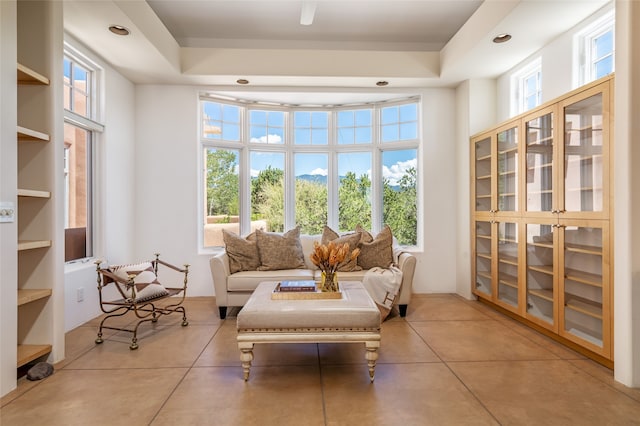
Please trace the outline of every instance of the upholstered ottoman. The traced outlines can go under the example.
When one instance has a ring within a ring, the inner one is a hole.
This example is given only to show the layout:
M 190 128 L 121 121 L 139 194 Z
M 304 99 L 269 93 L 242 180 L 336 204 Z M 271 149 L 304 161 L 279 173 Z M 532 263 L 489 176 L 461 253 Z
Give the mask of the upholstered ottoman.
M 370 380 L 374 380 L 375 367 L 380 345 L 380 312 L 361 282 L 340 282 L 341 299 L 272 300 L 271 296 L 277 284 L 276 282 L 264 282 L 259 285 L 237 316 L 238 346 L 241 352 L 240 357 L 244 373 L 244 381 L 248 380 L 253 354 L 253 348 L 255 343 L 298 343 L 363 342 L 365 346 L 365 358 L 368 364 Z

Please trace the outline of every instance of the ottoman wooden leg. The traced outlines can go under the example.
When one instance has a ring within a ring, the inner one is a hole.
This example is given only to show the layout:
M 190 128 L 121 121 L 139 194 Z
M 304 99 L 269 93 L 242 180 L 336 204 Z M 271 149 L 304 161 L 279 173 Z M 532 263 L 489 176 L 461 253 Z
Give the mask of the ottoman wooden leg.
M 370 381 L 373 382 L 374 380 L 376 361 L 378 358 L 378 349 L 380 346 L 380 341 L 366 341 L 365 344 L 366 350 L 365 357 L 367 361 L 369 369 Z
M 241 351 L 240 358 L 242 364 L 244 376 L 244 380 L 248 381 L 249 376 L 250 372 L 251 363 L 253 359 L 253 348 L 254 344 L 249 342 L 238 342 L 238 346 Z

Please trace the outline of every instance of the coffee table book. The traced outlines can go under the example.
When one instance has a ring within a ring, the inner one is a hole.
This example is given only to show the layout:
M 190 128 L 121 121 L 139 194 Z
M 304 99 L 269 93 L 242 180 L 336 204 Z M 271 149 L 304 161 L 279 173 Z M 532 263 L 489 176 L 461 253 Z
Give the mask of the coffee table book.
M 276 287 L 276 291 L 283 292 L 298 292 L 302 291 L 309 292 L 313 292 L 317 290 L 315 281 L 309 280 L 303 280 L 299 281 L 281 281 Z
M 314 281 L 307 281 L 314 284 L 313 289 L 304 291 L 296 290 L 295 291 L 289 290 L 282 290 L 282 282 L 277 283 L 271 294 L 271 300 L 308 300 L 331 299 L 342 299 L 342 292 L 339 291 L 335 292 L 322 292 L 316 285 Z

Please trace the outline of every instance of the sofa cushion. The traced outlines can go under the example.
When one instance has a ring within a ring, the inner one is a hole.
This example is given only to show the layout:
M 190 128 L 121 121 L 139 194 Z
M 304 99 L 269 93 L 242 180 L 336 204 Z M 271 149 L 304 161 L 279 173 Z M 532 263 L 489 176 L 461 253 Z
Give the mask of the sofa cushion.
M 391 228 L 386 224 L 382 231 L 374 238 L 370 233 L 359 226 L 355 230 L 363 234 L 360 244 L 360 254 L 357 259 L 358 265 L 363 269 L 370 269 L 376 267 L 388 268 L 393 262 L 393 238 Z
M 283 270 L 263 271 L 245 271 L 239 272 L 228 277 L 227 282 L 227 291 L 253 291 L 257 287 L 259 283 L 266 281 L 287 281 L 310 280 L 314 280 L 313 271 L 306 269 L 287 269 Z
M 290 230 L 283 234 L 266 232 L 260 230 L 256 230 L 257 243 L 260 260 L 260 265 L 256 270 L 263 271 L 289 269 L 306 268 L 304 257 L 300 240 L 300 228 L 299 226 Z
M 222 232 L 226 250 L 229 260 L 229 268 L 231 274 L 241 271 L 245 271 L 256 270 L 260 265 L 260 260 L 255 233 L 251 233 L 245 239 L 233 233 L 223 229 Z
M 339 264 L 337 271 L 340 272 L 349 272 L 361 270 L 363 268 L 357 264 L 357 257 L 352 259 L 351 254 L 358 247 L 363 233 L 358 232 L 346 234 L 342 236 L 327 226 L 325 225 L 321 239 L 321 244 L 326 244 L 332 241 L 337 245 L 346 243 L 349 244 L 349 251 L 344 261 Z

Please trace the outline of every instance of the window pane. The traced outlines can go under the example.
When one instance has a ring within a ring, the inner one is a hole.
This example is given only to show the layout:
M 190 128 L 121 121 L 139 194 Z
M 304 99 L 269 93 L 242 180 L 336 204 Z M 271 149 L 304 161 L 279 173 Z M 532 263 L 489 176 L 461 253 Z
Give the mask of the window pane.
M 595 79 L 603 77 L 609 74 L 613 71 L 613 56 L 609 56 L 595 63 Z
M 325 127 L 325 129 L 313 129 L 312 132 L 312 144 L 317 145 L 321 144 L 326 145 L 328 142 L 328 131 Z
M 250 123 L 253 125 L 262 125 L 266 126 L 267 122 L 267 113 L 264 111 L 251 111 L 250 114 Z
M 339 204 L 338 208 L 339 222 L 339 232 L 353 231 L 359 223 L 366 229 L 371 229 L 371 152 L 361 152 L 359 153 L 342 153 L 338 154 L 338 167 L 339 185 L 338 194 Z
M 383 222 L 391 227 L 393 233 L 400 245 L 417 245 L 417 195 L 416 188 L 417 166 L 417 149 L 408 149 L 410 150 L 384 151 L 382 155 L 383 193 Z
M 302 145 L 303 144 L 307 145 L 311 143 L 311 133 L 309 129 L 296 129 L 294 132 L 295 143 L 298 144 Z
M 91 132 L 65 122 L 64 127 L 64 144 L 65 210 L 65 261 L 71 261 L 92 256 L 92 235 L 91 220 L 92 214 L 91 210 L 92 202 L 91 179 L 91 140 Z
M 399 108 L 399 113 L 400 117 L 399 118 L 401 122 L 413 121 L 417 121 L 417 104 L 414 103 L 410 104 L 404 105 Z
M 301 226 L 301 233 L 306 234 L 321 234 L 324 226 L 327 222 L 328 194 L 327 178 L 328 166 L 328 154 L 299 154 L 294 155 L 295 195 L 295 211 L 296 225 Z
M 599 59 L 613 52 L 613 34 L 611 29 L 602 35 L 594 39 L 595 59 Z
M 284 232 L 284 226 L 284 153 L 275 153 L 252 151 L 250 155 L 251 195 L 251 230 L 262 229 L 272 232 Z
M 204 226 L 204 247 L 223 246 L 222 228 L 239 234 L 239 152 L 235 150 L 228 150 L 205 148 L 205 161 L 206 203 L 204 207 L 206 212 L 206 220 Z
M 387 125 L 382 127 L 382 142 L 386 142 L 397 141 L 399 138 L 399 129 L 398 125 Z
M 312 127 L 317 128 L 327 128 L 328 124 L 328 113 L 326 112 L 313 112 L 312 115 Z
M 308 112 L 295 112 L 294 115 L 294 123 L 295 127 L 310 127 L 311 125 L 311 114 Z
M 372 109 L 363 109 L 365 110 L 343 111 L 338 112 L 337 117 L 337 144 L 372 143 L 371 137 L 372 133 L 371 128 L 371 123 Z
M 209 139 L 221 139 L 231 141 L 240 141 L 240 109 L 236 106 L 225 105 L 220 103 L 208 101 L 201 101 L 203 124 L 203 137 Z
M 404 123 L 400 125 L 400 137 L 399 135 L 400 140 L 405 140 L 416 139 L 417 137 L 417 123 L 413 122 L 411 123 Z
M 283 125 L 284 121 L 284 113 L 280 111 L 264 111 L 252 110 L 250 113 L 250 142 L 255 143 L 260 143 L 279 144 L 284 143 L 284 129 Z
M 387 108 L 382 108 L 381 115 L 381 121 L 383 125 L 393 123 L 397 123 L 399 119 L 398 108 L 399 107 L 385 107 Z

